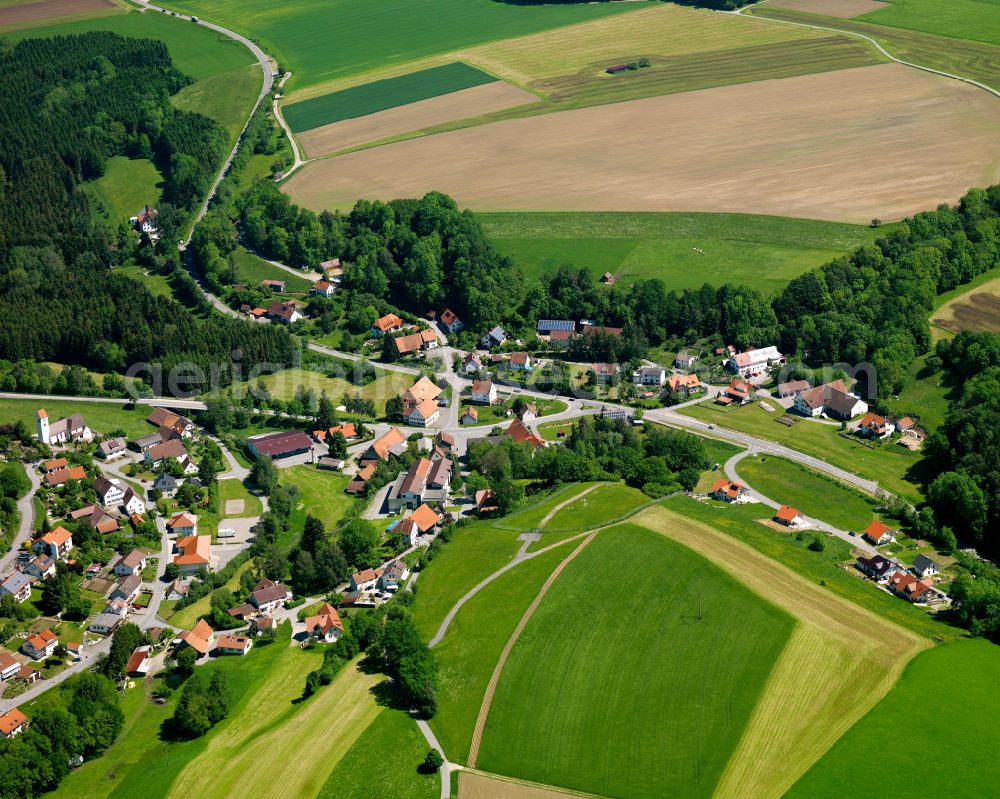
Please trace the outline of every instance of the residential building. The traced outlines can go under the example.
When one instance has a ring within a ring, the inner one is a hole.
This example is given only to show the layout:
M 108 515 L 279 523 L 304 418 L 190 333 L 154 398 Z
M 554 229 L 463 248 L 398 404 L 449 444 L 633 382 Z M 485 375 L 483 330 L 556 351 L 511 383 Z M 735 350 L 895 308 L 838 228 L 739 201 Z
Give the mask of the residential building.
M 115 596 L 109 601 L 104 609 L 104 613 L 116 615 L 123 618 L 127 616 L 130 610 L 130 604 L 122 596 Z
M 365 591 L 374 590 L 383 571 L 381 568 L 375 569 L 368 568 L 351 575 L 349 583 L 351 591 Z
M 477 380 L 472 383 L 470 399 L 472 403 L 483 405 L 492 405 L 497 399 L 498 393 L 496 385 L 490 380 Z
M 752 400 L 755 390 L 751 384 L 744 380 L 734 378 L 716 401 L 719 404 L 729 404 L 744 405 Z M 721 401 L 726 399 L 726 403 Z
M 796 397 L 804 391 L 811 388 L 811 384 L 806 380 L 795 380 L 789 382 L 778 384 L 777 389 L 777 393 L 780 398 L 792 398 Z
M 123 437 L 116 437 L 102 442 L 98 445 L 97 456 L 105 460 L 114 460 L 126 454 L 127 450 L 127 440 Z
M 248 450 L 256 457 L 267 455 L 276 460 L 312 452 L 313 445 L 308 435 L 300 430 L 289 430 L 250 437 L 247 441 Z
M 438 432 L 435 438 L 435 448 L 446 454 L 451 452 L 454 449 L 456 441 L 454 435 L 446 431 L 443 430 Z
M 394 527 L 392 533 L 404 538 L 407 546 L 415 546 L 419 537 L 433 531 L 443 518 L 427 504 L 423 503 Z
M 440 323 L 448 333 L 456 333 L 464 329 L 464 324 L 450 308 L 446 308 L 440 315 Z
M 94 489 L 101 504 L 107 507 L 115 507 L 119 505 L 124 497 L 124 493 L 118 480 L 111 480 L 103 476 L 94 479 Z
M 716 499 L 731 503 L 741 504 L 749 501 L 750 497 L 749 491 L 746 486 L 726 478 L 722 478 L 714 483 L 710 491 L 710 495 Z
M 85 518 L 86 523 L 93 529 L 105 535 L 108 535 L 117 532 L 119 528 L 118 520 L 99 508 L 95 508 L 89 517 Z
M 538 320 L 536 327 L 536 331 L 539 336 L 545 336 L 550 335 L 556 331 L 572 333 L 576 331 L 576 324 L 571 320 Z
M 751 349 L 736 355 L 729 359 L 727 366 L 730 370 L 743 376 L 765 370 L 772 365 L 783 361 L 784 357 L 774 345 L 758 349 Z
M 204 656 L 210 650 L 210 642 L 215 630 L 202 618 L 190 631 L 182 631 L 174 641 L 175 645 L 175 652 L 187 645 L 195 650 L 199 656 Z
M 804 518 L 798 510 L 786 505 L 782 505 L 776 512 L 773 518 L 774 521 L 785 526 L 794 527 L 800 526 L 804 522 Z
M 701 389 L 701 382 L 697 375 L 693 374 L 688 374 L 684 375 L 670 375 L 666 380 L 666 384 L 667 390 L 671 393 L 675 393 L 687 396 Z
M 56 470 L 45 475 L 45 482 L 50 487 L 55 487 L 60 486 L 70 480 L 81 480 L 85 479 L 87 475 L 83 466 L 74 466 Z
M 476 492 L 474 497 L 474 501 L 477 509 L 477 513 L 482 514 L 498 511 L 498 506 L 495 492 L 491 489 L 484 489 Z
M 215 651 L 217 655 L 233 655 L 242 656 L 248 654 L 253 644 L 252 639 L 246 636 L 227 634 L 220 635 L 216 642 Z
M 350 481 L 345 490 L 346 494 L 357 495 L 364 494 L 367 490 L 368 482 L 376 472 L 376 464 L 370 463 L 359 471 L 357 475 Z
M 416 458 L 405 472 L 401 472 L 390 489 L 387 499 L 389 511 L 394 513 L 404 508 L 415 509 L 424 502 L 427 491 L 427 479 L 431 470 L 432 462 L 425 458 Z
M 923 579 L 940 573 L 941 565 L 932 559 L 920 553 L 913 561 L 912 569 L 917 577 Z
M 39 555 L 29 562 L 23 571 L 29 575 L 43 580 L 54 576 L 56 572 L 56 563 L 54 559 L 47 555 Z
M 442 394 L 442 389 L 426 376 L 421 376 L 413 385 L 403 393 L 402 397 L 404 409 L 404 413 L 423 402 L 430 400 L 436 400 Z
M 391 456 L 399 456 L 406 452 L 406 437 L 399 428 L 393 427 L 382 436 L 371 444 L 360 457 L 360 462 L 373 461 L 385 461 Z
M 590 366 L 588 370 L 593 377 L 595 382 L 605 384 L 614 382 L 620 371 L 620 367 L 618 364 L 606 363 L 595 363 Z
M 575 334 L 575 332 L 571 330 L 553 330 L 548 336 L 550 344 L 561 349 L 566 349 L 569 347 L 570 341 Z
M 0 581 L 0 597 L 7 595 L 12 596 L 17 603 L 22 603 L 29 599 L 31 595 L 31 582 L 24 572 L 15 571 Z
M 62 526 L 58 526 L 34 542 L 32 549 L 37 553 L 43 553 L 56 560 L 65 559 L 73 545 L 71 533 Z
M 113 567 L 113 572 L 117 575 L 124 577 L 140 574 L 146 566 L 146 558 L 143 552 L 138 549 L 133 549 L 118 560 Z
M 431 330 L 424 329 L 408 335 L 396 337 L 394 343 L 398 353 L 402 356 L 423 350 L 433 349 L 438 347 L 438 340 L 435 334 Z
M 462 374 L 468 376 L 478 374 L 483 368 L 482 361 L 478 354 L 473 352 L 466 354 L 459 370 Z
M 801 391 L 794 401 L 794 409 L 806 416 L 817 417 L 823 414 L 844 420 L 848 420 L 859 414 L 867 413 L 868 404 L 852 394 L 848 393 L 846 386 L 840 379 L 832 382 Z
M 183 458 L 187 456 L 187 452 L 181 440 L 177 439 L 170 439 L 155 445 L 148 449 L 144 454 L 145 463 L 150 467 L 154 468 L 158 466 L 167 459 L 171 458 L 179 461 Z
M 44 462 L 42 466 L 43 469 L 46 474 L 51 474 L 61 470 L 67 468 L 68 462 L 66 458 L 60 457 Z
M 510 355 L 509 366 L 514 371 L 526 371 L 530 372 L 532 369 L 532 362 L 530 356 L 527 352 L 515 352 Z
M 174 515 L 166 524 L 168 535 L 193 536 L 197 534 L 197 516 L 186 511 L 182 511 Z
M 394 313 L 389 313 L 377 319 L 371 329 L 371 334 L 375 336 L 379 336 L 401 330 L 404 324 L 402 319 Z
M 260 636 L 267 632 L 275 629 L 274 621 L 273 617 L 265 616 L 258 616 L 250 622 L 249 631 L 256 636 Z
M 201 568 L 210 568 L 211 548 L 211 536 L 189 535 L 174 542 L 176 553 L 172 561 L 179 567 L 181 574 L 188 574 L 197 573 Z
M 155 432 L 148 435 L 137 438 L 132 441 L 133 447 L 143 454 L 153 447 L 161 443 L 165 440 L 159 432 Z
M 864 531 L 864 537 L 876 546 L 884 545 L 892 542 L 896 540 L 895 531 L 890 528 L 882 522 L 878 520 L 874 520 Z
M 0 715 L 0 733 L 5 739 L 10 739 L 26 730 L 29 725 L 29 720 L 19 708 L 14 708 Z
M 546 442 L 540 437 L 529 429 L 520 419 L 515 418 L 505 430 L 505 434 L 511 438 L 516 443 L 528 443 L 535 449 L 546 446 Z
M 538 409 L 536 404 L 532 403 L 524 403 L 520 411 L 517 415 L 522 422 L 527 422 L 535 420 L 538 418 Z
M 855 567 L 868 576 L 880 581 L 886 579 L 893 573 L 899 570 L 899 565 L 894 561 L 877 554 L 870 558 L 862 556 L 857 558 Z
M 147 416 L 146 421 L 155 426 L 161 431 L 161 438 L 166 441 L 172 435 L 164 435 L 163 430 L 186 438 L 193 434 L 195 427 L 194 423 L 184 417 L 165 408 L 157 407 Z
M 159 234 L 156 222 L 157 211 L 147 203 L 136 215 L 129 218 L 129 222 L 139 234 L 145 234 L 150 240 L 156 242 L 159 238 Z
M 89 442 L 93 440 L 93 433 L 86 423 L 82 415 L 78 414 L 50 423 L 46 411 L 42 408 L 36 412 L 36 428 L 38 440 L 42 443 L 52 445 L 64 444 L 79 441 Z
M 9 652 L 3 651 L 0 654 L 0 681 L 4 681 L 13 677 L 17 674 L 21 666 L 20 662 L 15 659 Z
M 79 660 L 81 657 L 83 649 L 83 643 L 77 642 L 66 642 L 64 647 L 71 657 L 75 660 Z
M 125 490 L 121 502 L 121 506 L 128 515 L 139 514 L 146 512 L 146 503 L 138 493 L 129 485 Z
M 508 339 L 508 335 L 502 327 L 496 326 L 489 331 L 481 338 L 480 343 L 483 348 L 488 350 L 501 345 Z
M 139 592 L 141 585 L 141 577 L 137 574 L 133 573 L 120 579 L 110 594 L 109 599 L 120 599 L 127 604 L 131 604 L 135 599 Z
M 104 612 L 93 615 L 88 627 L 88 631 L 100 635 L 111 635 L 124 619 L 124 615 L 120 615 L 108 612 Z
M 328 299 L 334 295 L 335 289 L 335 285 L 325 280 L 321 280 L 316 282 L 315 282 L 310 290 L 310 295 L 321 296 Z
M 125 673 L 130 676 L 145 676 L 148 672 L 151 666 L 151 646 L 145 645 L 137 648 L 133 651 L 128 660 L 125 667 Z
M 343 624 L 338 612 L 333 606 L 325 602 L 318 609 L 316 614 L 306 618 L 305 622 L 307 635 L 311 637 L 328 643 L 332 643 L 341 637 L 344 632 Z
M 269 613 L 292 598 L 292 592 L 283 585 L 263 578 L 256 584 L 247 601 L 261 612 Z
M 275 300 L 270 303 L 267 309 L 267 317 L 272 320 L 282 324 L 289 325 L 304 318 L 295 302 L 291 301 L 281 301 Z
M 418 427 L 428 427 L 435 423 L 439 417 L 440 412 L 437 402 L 432 399 L 428 399 L 410 408 L 404 419 L 408 425 Z
M 178 486 L 176 478 L 165 472 L 156 477 L 152 486 L 153 490 L 159 491 L 165 497 L 172 498 L 176 493 Z
M 858 429 L 858 434 L 863 437 L 878 440 L 886 438 L 893 432 L 894 426 L 885 418 L 869 411 L 861 420 Z
M 285 289 L 285 280 L 266 279 L 261 281 L 261 285 L 277 293 L 284 293 Z
M 407 578 L 410 572 L 406 565 L 400 560 L 395 560 L 386 567 L 380 578 L 380 586 L 384 591 L 393 592 L 397 590 Z
M 667 379 L 666 370 L 658 366 L 642 366 L 633 373 L 633 382 L 637 385 L 661 387 L 664 385 Z
M 698 356 L 682 351 L 675 356 L 674 363 L 675 368 L 683 370 L 689 370 L 698 359 Z
M 55 651 L 59 643 L 57 637 L 49 628 L 36 633 L 29 635 L 22 646 L 22 650 L 30 659 L 35 661 L 42 660 L 52 655 Z
M 930 583 L 919 579 L 912 574 L 900 571 L 895 573 L 888 579 L 887 586 L 895 595 L 913 603 L 926 603 L 930 598 L 930 592 L 932 587 Z
M 460 421 L 460 424 L 465 425 L 473 425 L 478 423 L 478 412 L 476 408 L 471 406 L 468 406 L 464 408 Z

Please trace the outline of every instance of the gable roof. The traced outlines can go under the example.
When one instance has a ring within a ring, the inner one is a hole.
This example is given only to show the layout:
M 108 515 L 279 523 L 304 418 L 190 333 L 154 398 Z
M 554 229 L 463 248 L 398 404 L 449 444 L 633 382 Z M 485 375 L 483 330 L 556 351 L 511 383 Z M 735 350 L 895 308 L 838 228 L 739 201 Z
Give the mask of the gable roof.
M 423 533 L 432 528 L 443 518 L 425 503 L 423 503 L 406 518 L 415 523 L 421 533 Z
M 865 535 L 876 541 L 881 539 L 882 536 L 887 533 L 893 534 L 893 530 L 879 520 L 873 520 L 864 531 Z
M 60 525 L 46 534 L 39 539 L 47 544 L 59 547 L 66 543 L 71 537 L 71 532 Z
M 28 722 L 28 719 L 19 708 L 13 708 L 0 716 L 0 734 L 6 736 L 10 735 L 17 729 Z
M 168 527 L 172 529 L 179 528 L 195 527 L 197 522 L 196 517 L 186 512 L 179 512 L 173 516 L 167 524 Z
M 180 566 L 187 565 L 206 565 L 210 562 L 211 544 L 211 535 L 192 535 L 176 541 L 175 546 L 181 553 L 174 556 L 173 562 Z
M 775 518 L 787 522 L 792 522 L 801 515 L 799 511 L 792 507 L 786 505 L 782 505 L 775 514 Z
M 389 313 L 377 319 L 373 326 L 380 331 L 385 332 L 391 329 L 402 326 L 403 321 L 400 317 L 393 313 Z
M 401 429 L 397 427 L 392 427 L 385 434 L 371 444 L 370 449 L 375 452 L 379 459 L 384 460 L 389 456 L 391 447 L 404 443 L 406 439 Z
M 438 386 L 426 376 L 421 376 L 404 394 L 404 400 L 408 400 L 414 404 L 418 404 L 429 399 L 435 399 L 443 392 Z

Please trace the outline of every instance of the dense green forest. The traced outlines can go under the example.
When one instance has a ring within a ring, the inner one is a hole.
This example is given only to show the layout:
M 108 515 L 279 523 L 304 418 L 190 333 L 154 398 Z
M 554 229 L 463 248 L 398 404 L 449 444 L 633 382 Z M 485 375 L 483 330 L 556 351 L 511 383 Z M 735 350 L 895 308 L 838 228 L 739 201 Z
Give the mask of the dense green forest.
M 191 81 L 173 67 L 164 43 L 96 32 L 75 36 L 24 40 L 0 55 L 5 80 L 0 85 L 0 234 L 0 357 L 8 360 L 65 361 L 117 372 L 136 362 L 154 362 L 167 367 L 186 360 L 204 366 L 226 360 L 238 349 L 245 364 L 265 361 L 288 364 L 296 347 L 285 331 L 218 318 L 202 323 L 176 301 L 152 296 L 143 285 L 109 269 L 136 254 L 135 236 L 126 230 L 113 239 L 91 217 L 81 182 L 101 176 L 107 159 L 117 154 L 154 159 L 165 176 L 164 203 L 158 211 L 166 262 L 178 260 L 170 244 L 185 213 L 203 197 L 225 153 L 226 133 L 217 123 L 201 115 L 172 108 L 169 97 Z

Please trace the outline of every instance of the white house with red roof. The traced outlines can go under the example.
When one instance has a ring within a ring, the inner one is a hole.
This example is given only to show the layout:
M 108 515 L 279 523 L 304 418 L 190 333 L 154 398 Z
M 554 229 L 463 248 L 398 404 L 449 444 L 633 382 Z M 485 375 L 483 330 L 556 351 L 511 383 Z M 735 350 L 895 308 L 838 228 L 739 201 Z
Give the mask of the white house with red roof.
M 335 291 L 335 287 L 334 284 L 325 280 L 321 280 L 314 283 L 310 291 L 310 295 L 321 296 L 328 299 L 332 297 Z
M 742 504 L 748 502 L 750 498 L 749 488 L 737 482 L 729 480 L 728 478 L 721 478 L 713 484 L 710 493 L 714 498 L 723 501 L 736 504 Z
M 58 640 L 54 633 L 49 629 L 31 635 L 27 638 L 22 646 L 22 651 L 33 660 L 41 660 L 52 655 L 59 644 Z
M 306 632 L 308 636 L 329 643 L 337 640 L 344 634 L 344 626 L 337 610 L 328 603 L 324 602 L 319 608 L 315 615 L 308 616 L 305 620 Z
M 39 554 L 45 554 L 56 560 L 65 559 L 73 545 L 71 533 L 62 526 L 57 527 L 36 540 L 32 546 L 33 551 Z

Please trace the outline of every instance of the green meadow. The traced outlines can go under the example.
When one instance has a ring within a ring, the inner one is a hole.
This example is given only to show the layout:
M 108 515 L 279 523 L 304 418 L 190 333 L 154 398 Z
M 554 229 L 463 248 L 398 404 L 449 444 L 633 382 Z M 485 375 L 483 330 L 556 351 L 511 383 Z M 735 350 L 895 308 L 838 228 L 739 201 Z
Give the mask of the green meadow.
M 786 613 L 763 600 L 697 554 L 650 531 L 626 524 L 602 532 L 571 561 L 549 590 L 514 647 L 502 673 L 487 721 L 476 766 L 485 770 L 604 796 L 657 797 L 670 796 L 709 797 L 742 733 L 772 667 L 795 625 Z
M 669 291 L 729 282 L 751 286 L 772 295 L 793 278 L 871 241 L 885 233 L 862 226 L 821 221 L 755 215 L 698 213 L 585 212 L 545 213 L 481 213 L 476 215 L 499 250 L 517 261 L 528 278 L 541 278 L 565 263 L 590 270 L 595 279 L 608 270 L 624 283 L 653 278 L 662 280 Z
M 456 62 L 445 65 L 373 82 L 316 97 L 284 107 L 282 111 L 287 122 L 294 132 L 300 132 L 346 119 L 359 117 L 396 107 L 496 81 L 495 77 L 462 62 Z
M 84 184 L 92 211 L 113 227 L 140 211 L 147 204 L 157 207 L 161 194 L 162 176 L 154 164 L 148 159 L 130 159 L 119 155 L 107 161 L 104 176 Z
M 989 0 L 949 0 L 945 3 L 935 0 L 890 0 L 887 6 L 861 16 L 860 19 L 878 24 L 915 30 L 950 37 L 1000 45 L 1000 4 Z
M 140 437 L 156 431 L 145 420 L 152 409 L 146 406 L 137 406 L 131 409 L 127 409 L 124 402 L 89 402 L 85 400 L 12 399 L 0 398 L 0 418 L 7 422 L 23 421 L 33 433 L 36 427 L 36 413 L 39 408 L 44 408 L 52 421 L 80 413 L 92 430 L 102 433 L 106 433 L 120 429 L 130 438 Z
M 320 4 L 306 0 L 293 0 L 276 5 L 268 0 L 175 0 L 168 4 L 173 8 L 218 23 L 259 40 L 266 51 L 295 74 L 286 88 L 291 90 L 358 73 L 482 43 L 527 34 L 647 7 L 647 2 L 568 4 L 516 5 L 488 0 L 349 0 Z
M 1000 782 L 1000 732 L 995 721 L 1000 715 L 1000 693 L 995 689 L 1000 679 L 1000 647 L 983 640 L 954 642 L 920 653 L 908 666 L 893 690 L 827 752 L 785 795 L 789 799 L 866 799 L 873 794 L 870 780 L 854 778 L 872 766 L 874 757 L 878 769 L 891 777 L 893 790 L 902 794 L 929 796 L 991 796 Z M 911 734 L 891 722 L 902 718 L 909 719 Z

